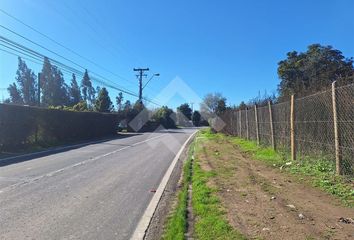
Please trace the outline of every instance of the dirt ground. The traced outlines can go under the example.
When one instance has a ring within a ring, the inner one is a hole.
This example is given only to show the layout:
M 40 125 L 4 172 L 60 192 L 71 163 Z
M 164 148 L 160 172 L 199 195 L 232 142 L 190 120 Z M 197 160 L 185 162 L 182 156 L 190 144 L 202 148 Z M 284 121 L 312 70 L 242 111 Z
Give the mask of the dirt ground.
M 354 239 L 354 224 L 339 222 L 340 217 L 349 218 L 354 218 L 354 209 L 343 207 L 338 199 L 317 189 L 300 182 L 290 175 L 279 170 L 267 166 L 262 162 L 250 159 L 245 155 L 234 145 L 223 139 L 201 141 L 202 149 L 196 157 L 204 170 L 213 170 L 217 173 L 211 184 L 217 188 L 217 193 L 227 214 L 230 224 L 251 239 L 326 239 Z

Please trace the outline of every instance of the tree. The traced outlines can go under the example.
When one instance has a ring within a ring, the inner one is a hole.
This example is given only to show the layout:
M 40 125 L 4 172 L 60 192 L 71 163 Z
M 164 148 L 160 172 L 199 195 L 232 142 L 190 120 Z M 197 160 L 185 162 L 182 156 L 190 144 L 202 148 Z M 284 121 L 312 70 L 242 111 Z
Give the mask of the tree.
M 213 93 L 215 94 L 208 93 L 204 98 L 202 103 L 201 104 L 201 109 L 202 115 L 209 119 L 210 118 L 221 113 L 226 110 L 226 98 L 221 95 L 220 93 Z
M 221 100 L 220 98 L 217 102 L 216 113 L 218 115 L 220 115 L 226 111 L 226 100 L 227 99 L 223 98 Z
M 117 98 L 116 96 L 117 109 L 119 113 L 122 109 L 123 105 L 123 98 L 124 100 L 123 95 L 123 93 L 121 92 L 119 92 Z
M 123 105 L 123 110 L 126 112 L 132 109 L 132 106 L 130 101 L 128 100 L 127 99 Z
M 278 63 L 278 75 L 281 81 L 278 87 L 280 100 L 287 99 L 292 94 L 297 94 L 297 96 L 305 96 L 328 88 L 333 81 L 337 81 L 339 85 L 346 85 L 354 82 L 354 73 L 353 60 L 352 58 L 348 59 L 343 56 L 341 51 L 335 49 L 331 46 L 323 46 L 319 44 L 313 44 L 308 47 L 307 51 L 303 53 L 299 53 L 295 51 L 287 53 L 287 58 Z
M 69 104 L 69 100 L 68 87 L 65 83 L 63 75 L 59 68 L 51 64 L 48 58 L 45 56 L 41 75 L 41 79 L 40 84 L 41 82 L 42 96 L 42 104 L 45 106 L 58 106 L 65 105 Z
M 156 111 L 152 118 L 154 120 L 160 124 L 165 128 L 176 128 L 176 124 L 173 118 L 174 113 L 172 109 L 168 108 L 167 106 L 163 106 Z
M 95 90 L 93 86 L 92 87 L 92 83 L 88 74 L 88 72 L 86 69 L 81 83 L 81 84 L 83 99 L 84 100 L 90 105 L 92 105 L 94 101 L 95 97 Z
M 113 108 L 113 106 L 107 90 L 107 89 L 103 87 L 98 94 L 98 96 L 95 102 L 95 110 L 99 112 L 111 112 Z
M 70 106 L 73 106 L 79 103 L 81 100 L 82 99 L 80 89 L 78 83 L 77 83 L 75 74 L 72 74 L 72 77 L 69 90 Z
M 14 104 L 23 104 L 23 99 L 21 95 L 20 91 L 17 87 L 16 83 L 12 83 L 14 84 L 10 84 L 10 85 L 7 89 L 9 93 L 10 97 L 10 102 Z
M 18 69 L 16 73 L 16 80 L 19 86 L 19 92 L 23 100 L 23 103 L 27 105 L 36 105 L 37 103 L 37 91 L 36 76 L 31 69 L 27 67 L 26 63 L 19 56 L 18 61 Z
M 200 126 L 201 120 L 201 113 L 200 115 L 199 111 L 194 111 L 192 115 L 192 121 L 194 126 Z
M 188 103 L 183 103 L 185 104 L 180 105 L 177 109 L 178 112 L 182 114 L 189 120 L 191 120 L 192 116 L 192 110 L 189 105 Z
M 239 110 L 246 110 L 247 108 L 247 106 L 244 101 L 241 101 L 241 102 L 238 107 Z

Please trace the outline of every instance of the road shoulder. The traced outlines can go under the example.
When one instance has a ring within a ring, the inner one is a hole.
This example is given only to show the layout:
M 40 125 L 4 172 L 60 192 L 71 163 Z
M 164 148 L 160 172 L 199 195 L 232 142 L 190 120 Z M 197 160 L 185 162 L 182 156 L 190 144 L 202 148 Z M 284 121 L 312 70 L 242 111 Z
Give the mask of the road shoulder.
M 159 187 L 150 203 L 139 222 L 139 223 L 131 239 L 161 239 L 163 232 L 163 227 L 165 224 L 178 189 L 179 185 L 179 180 L 181 175 L 183 164 L 187 157 L 190 144 L 192 142 L 197 131 L 195 131 L 184 143 L 174 159 L 161 182 Z

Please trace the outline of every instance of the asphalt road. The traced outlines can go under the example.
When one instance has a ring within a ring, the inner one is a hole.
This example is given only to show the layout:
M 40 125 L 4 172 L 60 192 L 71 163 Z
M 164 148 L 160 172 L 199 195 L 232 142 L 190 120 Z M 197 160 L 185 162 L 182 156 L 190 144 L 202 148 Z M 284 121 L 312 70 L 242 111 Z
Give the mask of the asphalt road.
M 98 143 L 50 155 L 0 167 L 0 239 L 129 239 L 153 196 L 154 192 L 179 149 L 195 129 L 181 129 L 168 132 L 148 133 L 126 136 L 122 138 Z

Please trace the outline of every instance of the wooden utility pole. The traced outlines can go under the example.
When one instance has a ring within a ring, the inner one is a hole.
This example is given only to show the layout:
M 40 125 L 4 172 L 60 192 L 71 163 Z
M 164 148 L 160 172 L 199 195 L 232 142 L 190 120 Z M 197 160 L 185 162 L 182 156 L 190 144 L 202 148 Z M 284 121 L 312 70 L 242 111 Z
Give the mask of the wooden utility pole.
M 339 133 L 338 124 L 338 114 L 337 110 L 336 91 L 336 82 L 335 80 L 332 84 L 332 98 L 333 114 L 334 134 L 335 151 L 336 167 L 336 173 L 339 175 L 343 174 L 342 173 L 342 165 L 341 160 L 342 162 L 340 151 Z
M 134 68 L 133 70 L 140 73 L 137 74 L 139 75 L 136 75 L 139 81 L 139 101 L 141 105 L 142 103 L 142 92 L 143 88 L 142 83 L 142 78 L 147 76 L 148 75 L 144 74 L 145 71 L 149 71 L 149 68 Z
M 257 109 L 257 105 L 254 105 L 255 113 L 255 117 L 256 131 L 256 135 L 257 143 L 259 146 L 260 142 L 259 133 L 258 118 Z
M 270 126 L 271 142 L 271 144 L 274 151 L 275 149 L 275 145 L 274 132 L 273 123 L 272 110 L 271 101 L 268 101 L 269 116 Z
M 291 95 L 290 115 L 290 133 L 291 151 L 291 159 L 292 161 L 296 160 L 296 154 L 295 137 L 295 125 L 294 120 L 295 122 L 294 104 L 294 95 Z

